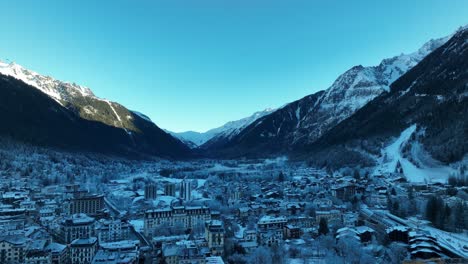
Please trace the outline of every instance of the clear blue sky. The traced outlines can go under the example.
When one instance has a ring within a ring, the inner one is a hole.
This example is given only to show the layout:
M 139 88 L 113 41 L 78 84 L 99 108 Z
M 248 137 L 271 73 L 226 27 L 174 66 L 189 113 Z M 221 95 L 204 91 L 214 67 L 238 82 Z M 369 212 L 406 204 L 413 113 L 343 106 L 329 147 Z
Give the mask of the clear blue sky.
M 97 0 L 66 1 L 60 0 L 10 1 L 0 1 L 0 58 L 11 60 L 43 74 L 89 86 L 97 96 L 109 99 L 146 114 L 161 127 L 176 131 L 192 130 L 203 131 L 249 115 L 255 111 L 270 107 L 277 107 L 329 86 L 338 75 L 354 65 L 376 65 L 383 58 L 414 51 L 427 40 L 447 35 L 468 22 L 468 0 L 379 1 L 289 0 L 280 1 L 270 0 L 115 0 L 111 1 Z

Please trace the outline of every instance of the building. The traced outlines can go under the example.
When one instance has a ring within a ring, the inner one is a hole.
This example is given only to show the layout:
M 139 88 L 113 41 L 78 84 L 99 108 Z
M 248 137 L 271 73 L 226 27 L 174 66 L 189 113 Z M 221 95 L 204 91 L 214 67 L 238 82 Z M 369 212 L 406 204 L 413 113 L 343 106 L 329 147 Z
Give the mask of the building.
M 90 215 L 96 215 L 102 212 L 105 208 L 104 195 L 100 194 L 101 195 L 95 194 L 87 194 L 71 199 L 69 202 L 69 214 L 75 214 L 82 213 Z
M 257 222 L 258 234 L 258 244 L 265 246 L 271 246 L 280 243 L 283 239 L 283 230 L 288 220 L 284 217 L 280 217 L 264 216 Z
M 358 242 L 365 244 L 369 244 L 372 240 L 374 236 L 374 230 L 366 226 L 360 226 L 356 227 L 345 227 L 338 229 L 336 233 L 337 233 L 336 237 L 337 239 L 348 238 L 354 239 Z
M 208 248 L 209 248 L 212 255 L 217 256 L 223 255 L 224 251 L 225 230 L 222 222 L 218 220 L 210 220 L 212 221 L 207 221 L 205 224 L 205 238 L 208 243 Z
M 179 243 L 175 244 L 169 243 L 171 244 L 164 244 L 162 247 L 162 251 L 163 263 L 170 264 L 205 264 L 206 260 L 206 256 L 194 242 L 190 241 L 186 241 L 180 244 Z
M 153 183 L 149 183 L 145 185 L 144 192 L 145 199 L 150 200 L 155 200 L 157 197 L 157 186 Z
M 242 196 L 242 193 L 240 188 L 238 187 L 234 188 L 232 188 L 228 190 L 228 196 L 229 194 L 228 202 L 229 204 L 233 204 L 241 200 Z
M 138 252 L 112 252 L 103 250 L 99 250 L 96 254 L 92 262 L 92 264 L 137 264 L 139 259 L 138 254 Z
M 96 254 L 98 245 L 96 237 L 92 237 L 88 238 L 82 238 L 74 240 L 70 245 L 70 252 L 71 264 L 90 264 Z
M 190 201 L 191 199 L 191 192 L 192 188 L 191 187 L 191 183 L 189 180 L 185 179 L 181 182 L 180 187 L 180 198 L 186 201 Z
M 167 196 L 171 196 L 175 197 L 176 195 L 176 187 L 175 183 L 167 182 L 164 186 L 164 194 Z
M 164 263 L 171 264 L 178 264 L 179 262 L 179 256 L 181 255 L 182 247 L 174 244 L 166 244 L 162 246 L 162 254 L 164 261 Z
M 51 256 L 52 264 L 64 264 L 69 263 L 69 254 L 68 247 L 65 245 L 57 243 L 51 243 L 47 246 L 47 250 L 51 251 Z
M 78 184 L 74 183 L 75 184 L 69 184 L 65 185 L 65 194 L 69 197 L 79 197 L 88 193 L 88 191 L 83 188 Z
M 186 206 L 171 206 L 163 209 L 147 210 L 144 217 L 144 231 L 146 236 L 153 232 L 154 229 L 161 225 L 165 225 L 166 227 L 170 227 L 179 226 L 187 229 L 195 227 L 197 225 L 202 225 L 207 221 L 211 220 L 211 213 L 209 208 L 204 206 L 196 206 L 192 207 Z
M 354 183 L 346 182 L 342 184 L 341 185 L 332 187 L 331 190 L 332 195 L 337 198 L 343 200 L 348 200 L 353 196 L 355 195 L 355 188 L 356 190 Z
M 284 217 L 276 217 L 268 216 L 269 215 L 261 217 L 257 224 L 260 231 L 274 229 L 283 229 L 287 222 L 287 219 Z
M 24 229 L 26 221 L 26 216 L 24 215 L 21 215 L 17 216 L 0 216 L 0 229 L 4 231 L 6 231 L 19 230 Z
M 190 264 L 197 263 L 204 264 L 206 260 L 206 257 L 203 251 L 194 243 L 185 243 L 182 245 L 181 252 L 180 250 L 181 255 L 179 257 L 179 264 Z
M 24 236 L 10 235 L 0 237 L 0 263 L 23 263 L 24 261 L 27 243 L 27 239 Z
M 44 250 L 29 250 L 25 255 L 25 262 L 23 263 L 32 264 L 51 264 L 52 262 L 51 253 Z
M 64 219 L 61 223 L 61 234 L 62 238 L 65 243 L 69 243 L 76 239 L 83 238 L 88 238 L 94 236 L 95 226 L 95 219 L 84 214 L 76 214 Z
M 52 262 L 51 253 L 47 248 L 48 243 L 49 245 L 49 240 L 45 239 L 38 239 L 30 242 L 27 249 L 24 262 L 30 264 L 51 264 Z
M 324 211 L 316 211 L 316 223 L 320 223 L 321 218 L 325 218 L 329 224 L 332 224 L 342 222 L 342 213 L 338 210 L 328 210 Z
M 125 240 L 129 239 L 131 234 L 131 229 L 129 223 L 118 220 L 100 220 L 100 226 L 98 229 L 98 233 L 99 243 L 116 241 Z
M 287 239 L 299 239 L 301 236 L 302 235 L 301 230 L 300 228 L 289 224 L 285 226 L 284 233 L 284 237 Z
M 225 263 L 221 257 L 219 256 L 210 256 L 212 257 L 207 257 L 205 261 L 207 261 L 204 263 L 209 264 L 223 264 Z

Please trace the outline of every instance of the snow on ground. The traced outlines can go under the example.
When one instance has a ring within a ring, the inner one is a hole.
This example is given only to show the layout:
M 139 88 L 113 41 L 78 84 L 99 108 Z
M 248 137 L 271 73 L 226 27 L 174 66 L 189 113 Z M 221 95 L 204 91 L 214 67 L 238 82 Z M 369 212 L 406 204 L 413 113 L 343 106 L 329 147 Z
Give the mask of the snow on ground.
M 119 190 L 112 191 L 111 194 L 113 197 L 126 198 L 130 199 L 136 196 L 136 193 L 133 191 L 123 190 L 119 189 Z
M 137 232 L 143 232 L 144 226 L 144 220 L 142 219 L 136 219 L 134 220 L 130 220 L 129 222 L 134 228 Z
M 463 258 L 468 258 L 468 247 L 467 249 L 468 242 L 468 238 L 465 236 L 460 234 L 452 233 L 437 229 L 432 227 L 427 226 L 423 229 L 427 231 L 440 242 L 444 244 L 447 247 L 458 253 L 459 255 L 465 257 Z
M 290 258 L 286 260 L 286 263 L 291 264 L 324 264 L 328 263 L 326 259 L 322 258 L 309 258 L 305 259 L 301 258 Z
M 440 165 L 433 167 L 417 166 L 402 155 L 402 149 L 409 140 L 411 136 L 416 130 L 417 126 L 413 125 L 403 131 L 399 137 L 391 144 L 384 149 L 382 151 L 383 156 L 379 165 L 374 169 L 374 175 L 378 174 L 393 173 L 395 172 L 398 160 L 403 168 L 403 172 L 408 181 L 413 182 L 422 182 L 426 181 L 439 182 L 445 182 L 450 174 L 455 172 L 452 168 Z
M 455 252 L 459 255 L 465 258 L 468 258 L 468 238 L 465 234 L 461 233 L 452 233 L 441 230 L 428 225 L 428 221 L 415 218 L 409 218 L 407 222 L 408 226 L 412 227 L 414 229 L 418 230 L 422 230 L 425 232 L 429 233 L 432 237 L 436 238 L 439 244 Z
M 105 101 L 109 106 L 113 112 L 117 119 L 120 123 L 122 126 L 122 121 L 120 117 L 114 108 L 112 104 L 112 102 L 105 100 Z
M 241 225 L 238 224 L 239 229 L 236 233 L 235 231 L 235 237 L 239 239 L 242 239 L 244 236 L 244 231 L 246 228 Z
M 177 198 L 172 196 L 169 196 L 164 195 L 160 196 L 156 196 L 158 197 L 153 201 L 153 204 L 157 206 L 158 204 L 162 203 L 166 205 L 170 205 L 171 204 L 173 200 L 177 200 Z

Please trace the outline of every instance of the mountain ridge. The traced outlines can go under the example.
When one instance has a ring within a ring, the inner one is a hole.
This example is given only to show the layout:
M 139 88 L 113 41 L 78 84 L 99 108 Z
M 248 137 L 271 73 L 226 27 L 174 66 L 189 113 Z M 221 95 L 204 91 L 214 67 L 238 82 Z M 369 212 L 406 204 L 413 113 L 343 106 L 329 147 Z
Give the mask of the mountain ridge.
M 0 62 L 0 91 L 3 101 L 3 114 L 5 122 L 1 130 L 4 135 L 9 135 L 16 139 L 64 148 L 70 147 L 80 149 L 80 143 L 83 150 L 93 150 L 117 154 L 132 155 L 159 155 L 173 158 L 188 157 L 193 153 L 181 142 L 160 129 L 147 117 L 140 113 L 129 110 L 120 104 L 96 97 L 89 88 L 72 83 L 59 81 L 48 76 L 44 76 L 24 68 L 15 63 L 6 63 Z M 57 127 L 57 122 L 64 122 L 63 133 L 69 133 L 75 136 L 57 135 L 54 130 L 61 131 L 61 127 Z M 42 131 L 41 138 L 36 139 L 31 133 L 30 129 Z M 93 144 L 88 144 L 81 134 L 86 135 Z M 87 129 L 97 132 L 95 136 L 82 129 Z M 43 120 L 43 128 L 34 120 Z M 105 130 L 110 134 L 108 139 L 102 134 Z M 41 113 L 36 117 L 32 116 L 34 111 Z M 56 135 L 56 139 L 47 134 Z M 35 94 L 35 98 L 31 98 L 31 94 Z M 18 119 L 10 119 L 15 115 Z M 43 104 L 37 104 L 37 99 Z M 14 126 L 17 131 L 11 131 Z M 9 105 L 9 110 L 4 106 Z
M 329 88 L 285 105 L 267 116 L 258 119 L 236 135 L 230 139 L 211 140 L 200 147 L 210 156 L 239 157 L 243 156 L 256 157 L 263 155 L 285 155 L 295 147 L 313 142 L 322 136 L 326 131 L 335 126 L 382 93 L 389 91 L 390 84 L 422 60 L 425 56 L 448 40 L 450 36 L 442 38 L 429 40 L 418 51 L 408 54 L 403 54 L 382 60 L 379 65 L 366 67 L 359 65 L 353 67 L 339 76 Z
M 465 27 L 458 31 L 450 40 L 423 59 L 420 63 L 411 69 L 392 84 L 390 92 L 382 94 L 348 118 L 330 130 L 316 142 L 301 147 L 296 150 L 300 157 L 313 159 L 318 163 L 327 164 L 326 160 L 341 160 L 340 164 L 352 164 L 367 163 L 364 152 L 379 155 L 380 150 L 390 138 L 394 137 L 411 125 L 418 124 L 418 130 L 412 142 L 420 144 L 436 159 L 445 163 L 450 163 L 462 159 L 468 150 L 468 122 L 466 118 L 468 111 L 468 29 Z
M 232 121 L 227 122 L 223 125 L 206 131 L 206 132 L 187 131 L 181 132 L 173 132 L 166 130 L 167 132 L 183 141 L 192 146 L 192 148 L 196 148 L 201 146 L 214 138 L 230 138 L 234 136 L 239 133 L 242 129 L 246 127 L 258 119 L 273 112 L 275 110 L 271 108 L 268 108 L 262 111 L 258 111 L 247 117 L 240 119 Z

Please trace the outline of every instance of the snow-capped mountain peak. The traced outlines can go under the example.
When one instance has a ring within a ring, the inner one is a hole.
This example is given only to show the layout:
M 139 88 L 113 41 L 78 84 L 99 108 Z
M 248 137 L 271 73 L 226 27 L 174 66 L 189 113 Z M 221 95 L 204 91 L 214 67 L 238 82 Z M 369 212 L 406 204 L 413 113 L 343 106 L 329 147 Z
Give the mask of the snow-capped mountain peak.
M 30 70 L 25 68 L 20 65 L 13 62 L 8 63 L 6 62 L 0 61 L 0 73 L 9 76 L 11 76 L 24 82 L 38 89 L 48 95 L 55 100 L 61 104 L 69 100 L 69 98 L 77 94 L 87 97 L 95 97 L 93 93 L 89 88 L 84 86 L 78 85 L 74 83 L 65 82 L 57 80 L 49 76 L 42 75 Z
M 222 126 L 209 130 L 205 132 L 201 132 L 189 131 L 177 133 L 168 131 L 167 132 L 178 138 L 184 142 L 190 142 L 192 147 L 196 147 L 200 146 L 214 138 L 224 138 L 229 139 L 241 132 L 245 128 L 260 118 L 271 113 L 276 110 L 272 108 L 267 108 L 267 109 L 253 113 L 252 115 L 238 120 L 228 122 Z
M 225 137 L 229 140 L 219 140 L 215 137 L 203 146 L 213 153 L 229 155 L 255 155 L 259 153 L 265 156 L 265 153 L 276 154 L 301 146 L 313 143 L 335 126 L 350 116 L 381 94 L 391 92 L 389 86 L 421 61 L 429 54 L 448 41 L 451 36 L 428 41 L 416 51 L 409 54 L 402 54 L 382 60 L 379 65 L 373 66 L 356 65 L 339 76 L 329 88 L 315 93 L 285 105 L 264 118 L 255 120 L 252 125 L 232 137 Z
M 427 42 L 419 49 L 415 52 L 408 54 L 403 54 L 382 60 L 379 65 L 366 67 L 360 65 L 353 67 L 338 77 L 336 81 L 325 92 L 319 100 L 315 114 L 311 116 L 309 122 L 302 122 L 307 125 L 306 129 L 310 129 L 314 139 L 327 129 L 322 129 L 322 126 L 326 126 L 333 125 L 343 120 L 372 100 L 381 93 L 390 91 L 390 85 L 405 73 L 420 62 L 426 56 L 437 48 L 446 43 L 451 36 L 448 36 L 443 38 L 433 39 Z

